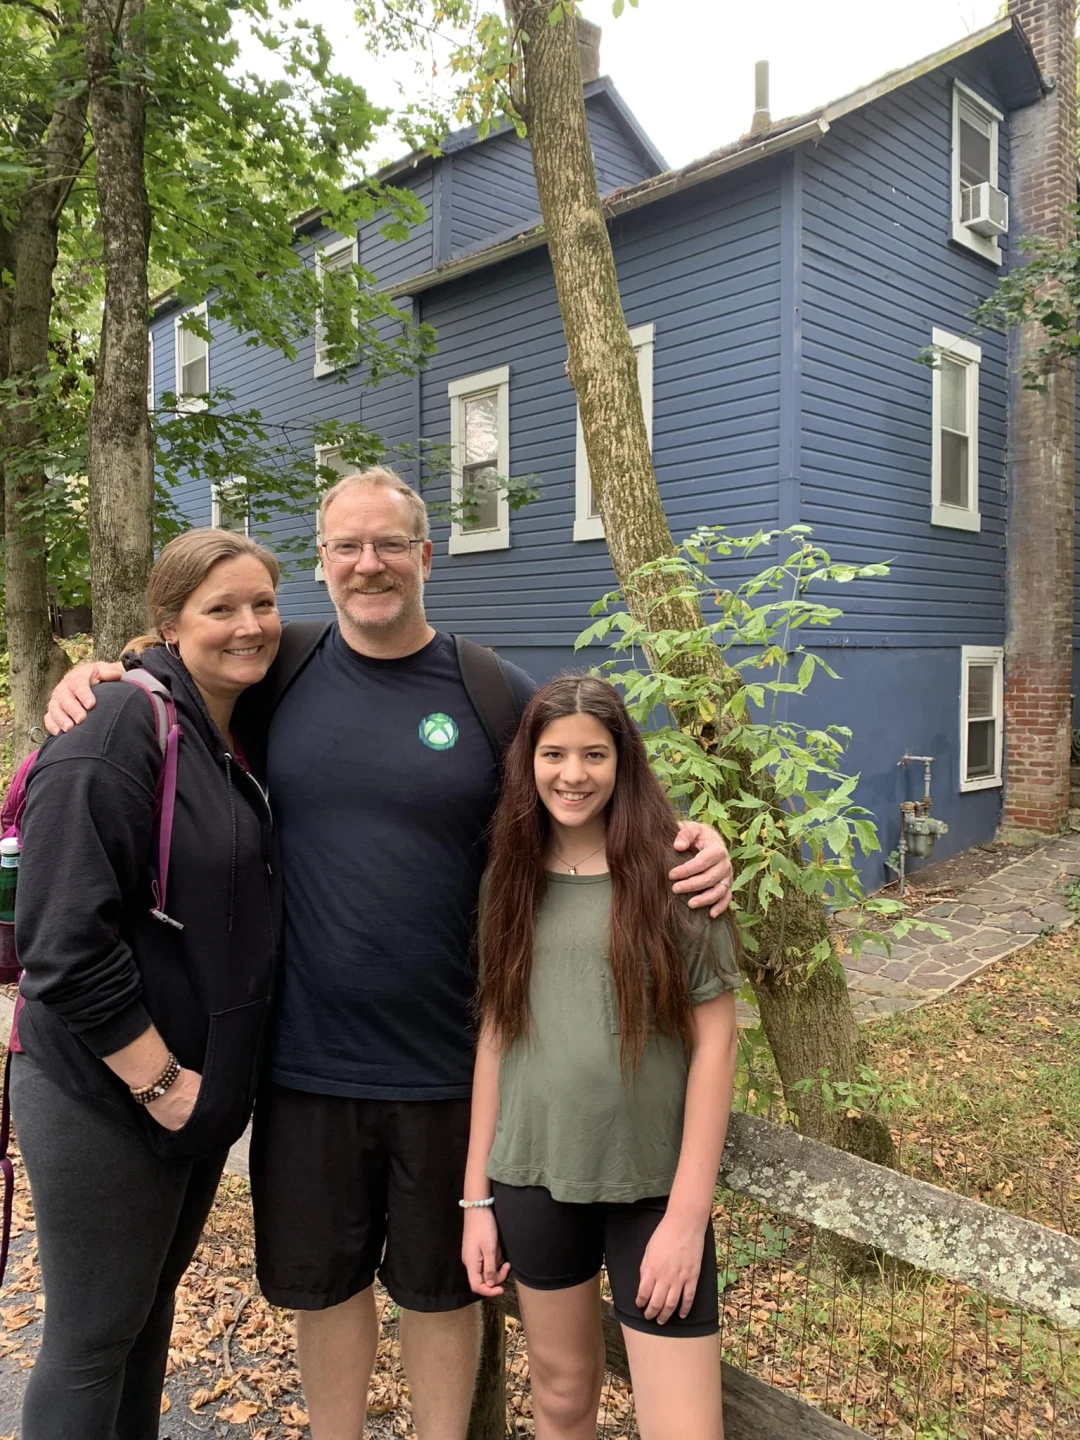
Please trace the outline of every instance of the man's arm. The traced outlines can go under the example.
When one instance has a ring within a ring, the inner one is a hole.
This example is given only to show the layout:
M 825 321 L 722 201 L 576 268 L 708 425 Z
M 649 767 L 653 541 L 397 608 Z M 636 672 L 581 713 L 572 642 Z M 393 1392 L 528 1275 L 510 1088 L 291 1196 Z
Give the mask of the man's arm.
M 689 860 L 668 872 L 674 893 L 689 895 L 688 905 L 692 909 L 709 907 L 710 916 L 716 920 L 730 904 L 733 869 L 724 841 L 715 830 L 698 822 L 682 821 L 673 844 L 677 851 L 694 851 Z
M 52 692 L 44 718 L 44 728 L 53 736 L 69 731 L 86 719 L 88 711 L 95 707 L 93 688 L 97 684 L 121 680 L 125 668 L 118 662 L 91 661 L 80 663 L 67 672 Z

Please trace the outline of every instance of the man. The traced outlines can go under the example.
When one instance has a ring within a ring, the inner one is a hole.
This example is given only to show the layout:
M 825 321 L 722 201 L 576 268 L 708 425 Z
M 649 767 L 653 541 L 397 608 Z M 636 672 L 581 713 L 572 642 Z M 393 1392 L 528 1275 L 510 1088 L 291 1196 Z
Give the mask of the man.
M 266 775 L 281 844 L 286 912 L 282 993 L 267 1081 L 256 1108 L 251 1164 L 259 1281 L 271 1302 L 296 1310 L 299 1363 L 314 1440 L 362 1440 L 368 1386 L 379 1336 L 373 1284 L 376 1272 L 401 1311 L 401 1343 L 420 1440 L 465 1440 L 478 1354 L 478 1316 L 460 1257 L 460 1209 L 468 1133 L 472 1055 L 470 947 L 487 828 L 497 790 L 497 757 L 460 672 L 454 640 L 427 624 L 422 593 L 432 563 L 426 511 L 420 496 L 387 469 L 343 478 L 322 500 L 319 529 L 324 573 L 337 615 L 289 679 L 249 693 L 248 724 L 267 726 Z M 731 869 L 721 841 L 704 827 L 685 826 L 680 845 L 699 853 L 672 875 L 697 903 L 723 908 Z M 67 728 L 92 701 L 88 681 L 114 677 L 113 667 L 93 666 L 67 677 L 50 708 L 50 727 Z M 535 687 L 523 671 L 502 666 L 518 710 Z

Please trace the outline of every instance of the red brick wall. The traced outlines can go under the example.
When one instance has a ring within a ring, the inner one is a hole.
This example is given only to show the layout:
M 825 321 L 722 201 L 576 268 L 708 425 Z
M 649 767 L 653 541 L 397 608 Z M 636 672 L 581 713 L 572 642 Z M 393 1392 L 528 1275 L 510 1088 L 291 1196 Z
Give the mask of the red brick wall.
M 1005 720 L 1006 770 L 1004 828 L 1048 833 L 1061 827 L 1068 806 L 1071 711 L 1075 372 L 1071 363 L 1050 378 L 1045 395 L 1023 387 L 1022 376 L 1041 345 L 1041 331 L 1029 324 L 1010 335 L 1010 403 L 1007 474 L 1009 508 Z M 1056 87 L 1043 101 L 1011 115 L 1010 231 L 1012 245 L 1023 234 L 1066 239 L 1073 225 L 1069 207 L 1076 201 L 1076 65 L 1074 0 L 1010 0 L 1009 12 L 1019 20 L 1045 77 Z

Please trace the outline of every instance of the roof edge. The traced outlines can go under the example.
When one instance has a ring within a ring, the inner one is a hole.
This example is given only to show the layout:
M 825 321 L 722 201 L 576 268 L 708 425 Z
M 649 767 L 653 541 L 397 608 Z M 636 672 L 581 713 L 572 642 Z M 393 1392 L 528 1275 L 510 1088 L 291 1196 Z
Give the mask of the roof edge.
M 889 94 L 893 91 L 1012 32 L 1032 68 L 1032 80 L 1041 93 L 1047 93 L 1049 88 L 1038 67 L 1030 44 L 1019 23 L 1011 16 L 1005 16 L 949 45 L 902 68 L 889 72 L 867 85 L 823 106 L 820 112 L 830 123 Z M 1003 96 L 1010 108 L 1018 108 L 1009 103 L 1010 96 Z
M 609 220 L 721 175 L 733 172 L 768 156 L 785 152 L 807 142 L 820 140 L 829 129 L 829 124 L 818 115 L 809 120 L 765 137 L 757 143 L 697 161 L 679 171 L 669 171 L 628 190 L 616 191 L 602 201 L 605 218 Z M 415 295 L 527 252 L 543 247 L 547 243 L 546 229 L 542 224 L 515 236 L 461 256 L 393 285 L 390 292 L 395 298 Z

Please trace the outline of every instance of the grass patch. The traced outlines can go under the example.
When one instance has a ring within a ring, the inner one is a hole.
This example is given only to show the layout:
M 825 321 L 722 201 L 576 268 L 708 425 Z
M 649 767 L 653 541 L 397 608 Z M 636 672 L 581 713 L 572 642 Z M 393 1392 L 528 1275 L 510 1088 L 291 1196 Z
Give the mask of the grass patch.
M 820 1236 L 800 1224 L 785 1227 L 745 1198 L 723 1193 L 716 1211 L 725 1358 L 867 1432 L 891 1440 L 1042 1440 L 1080 1434 L 1080 1336 L 936 1277 L 891 1268 L 854 1280 L 840 1274 Z M 1080 1233 L 1080 945 L 1073 931 L 1045 938 L 997 965 L 947 999 L 866 1027 L 871 1062 L 886 1089 L 902 1086 L 914 1096 L 914 1106 L 891 1115 L 902 1170 L 1073 1234 Z

